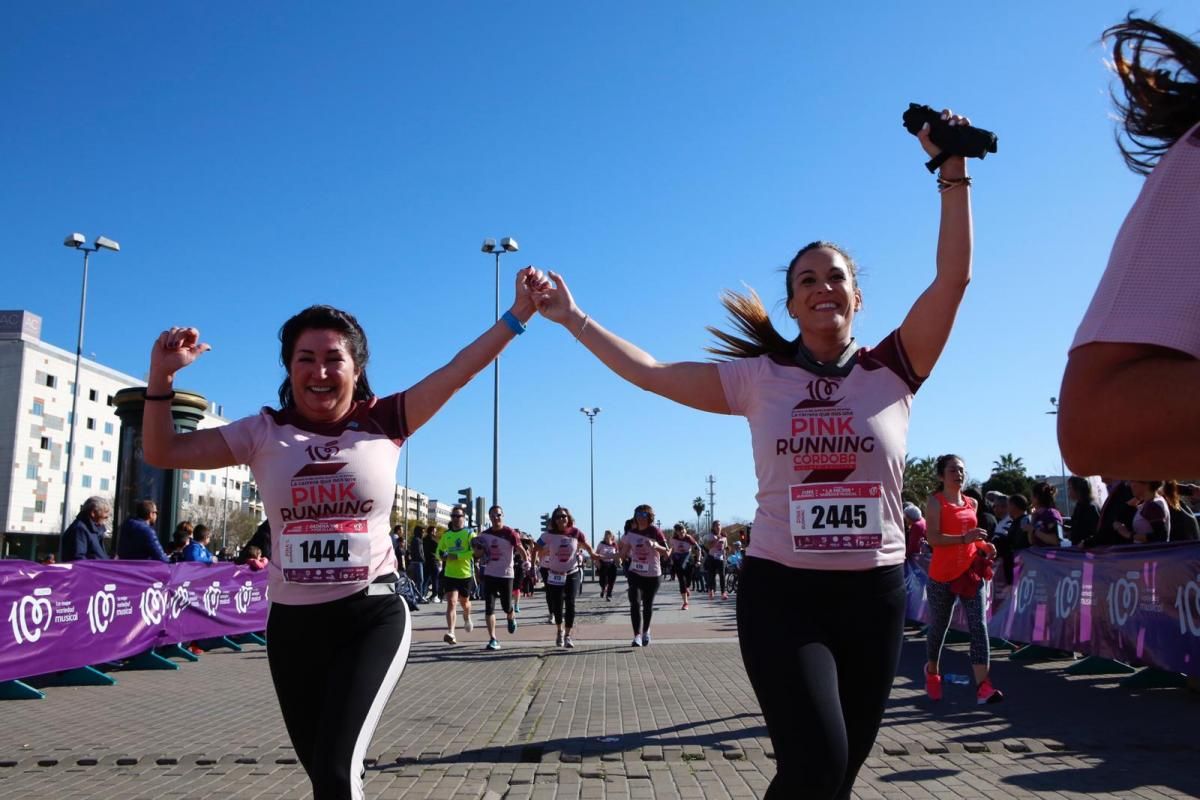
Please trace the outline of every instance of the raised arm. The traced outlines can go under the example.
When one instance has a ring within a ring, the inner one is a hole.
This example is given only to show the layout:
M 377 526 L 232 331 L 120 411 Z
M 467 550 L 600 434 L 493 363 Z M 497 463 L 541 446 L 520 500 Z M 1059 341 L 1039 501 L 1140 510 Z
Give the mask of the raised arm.
M 679 403 L 704 411 L 726 414 L 731 413 L 725 398 L 717 366 L 709 363 L 695 362 L 661 363 L 638 347 L 606 329 L 577 306 L 564 279 L 554 271 L 548 271 L 553 284 L 534 294 L 538 311 L 548 318 L 562 325 L 585 347 L 613 372 L 638 387 Z
M 407 390 L 405 398 L 405 413 L 410 431 L 415 431 L 431 418 L 453 395 L 496 358 L 508 344 L 518 335 L 503 317 L 481 335 L 457 353 L 447 364 L 433 372 Z M 518 271 L 516 279 L 516 297 L 506 316 L 511 315 L 523 327 L 537 311 L 531 294 L 545 283 L 542 274 L 531 266 Z
M 152 347 L 151 362 L 143 414 L 143 451 L 146 462 L 153 466 L 166 469 L 177 468 L 210 469 L 234 465 L 237 461 L 217 428 L 186 432 L 175 431 L 170 408 L 175 374 L 212 348 L 207 344 L 200 342 L 198 329 L 175 327 L 161 333 Z M 157 401 L 154 397 L 166 398 Z
M 919 297 L 900 327 L 900 337 L 912 367 L 918 376 L 928 376 L 939 358 L 947 341 L 971 275 L 972 249 L 972 225 L 969 187 L 965 158 L 953 157 L 944 162 L 940 170 L 941 179 L 955 183 L 941 191 L 941 216 L 936 258 L 936 274 L 932 283 Z M 917 134 L 924 149 L 931 156 L 936 156 L 941 150 L 929 140 L 928 129 Z M 954 115 L 947 109 L 942 115 L 953 125 L 970 124 L 968 119 Z

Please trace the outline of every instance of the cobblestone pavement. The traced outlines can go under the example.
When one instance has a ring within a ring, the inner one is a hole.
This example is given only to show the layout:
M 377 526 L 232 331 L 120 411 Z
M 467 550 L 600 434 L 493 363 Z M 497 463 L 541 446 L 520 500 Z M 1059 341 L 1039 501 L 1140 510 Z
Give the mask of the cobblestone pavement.
M 733 625 L 733 604 L 698 599 L 686 614 L 678 609 L 674 584 L 663 585 L 651 648 L 632 649 L 624 602 L 602 603 L 590 586 L 582 599 L 576 650 L 554 649 L 542 597 L 526 599 L 517 636 L 500 635 L 504 650 L 486 653 L 482 619 L 452 647 L 441 643 L 444 606 L 424 606 L 414 619 L 417 645 L 369 750 L 366 787 L 371 798 L 557 798 L 638 800 L 761 797 L 775 770 L 771 746 L 742 667 Z M 1010 697 L 1003 705 L 976 707 L 970 687 L 949 685 L 944 703 L 932 708 L 921 691 L 922 639 L 910 633 L 883 729 L 855 789 L 855 798 L 1161 798 L 1200 797 L 1200 697 L 1179 689 L 1129 691 L 1109 677 L 1073 677 L 1062 672 L 1068 662 L 1014 663 L 998 652 L 992 675 Z M 308 784 L 288 745 L 269 679 L 264 648 L 251 646 L 241 653 L 214 651 L 176 671 L 117 671 L 115 687 L 48 687 L 46 700 L 0 702 L 0 798 L 308 798 Z M 964 649 L 956 646 L 946 658 L 946 672 L 969 672 Z

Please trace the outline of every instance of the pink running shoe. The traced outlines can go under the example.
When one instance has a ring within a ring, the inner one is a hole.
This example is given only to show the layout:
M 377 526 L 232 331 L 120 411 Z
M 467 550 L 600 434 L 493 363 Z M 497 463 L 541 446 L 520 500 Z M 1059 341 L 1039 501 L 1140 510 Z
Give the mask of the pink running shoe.
M 681 610 L 686 611 L 689 609 L 689 605 L 688 601 L 685 600 L 682 604 Z
M 977 705 L 991 704 L 1003 701 L 1004 697 L 1002 692 L 994 688 L 989 679 L 985 679 L 977 688 Z
M 925 687 L 928 698 L 932 701 L 942 701 L 942 678 L 940 674 L 926 672 L 925 679 Z

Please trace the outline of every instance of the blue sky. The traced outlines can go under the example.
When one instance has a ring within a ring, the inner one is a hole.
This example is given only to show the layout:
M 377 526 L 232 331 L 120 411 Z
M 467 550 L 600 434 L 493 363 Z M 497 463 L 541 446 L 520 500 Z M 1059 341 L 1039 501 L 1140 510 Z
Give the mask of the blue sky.
M 1016 453 L 1036 473 L 1060 470 L 1048 398 L 1057 395 L 1068 346 L 1101 272 L 1118 226 L 1141 184 L 1117 156 L 1100 32 L 1130 9 L 1106 0 L 1045 4 L 727 2 L 566 4 L 558 3 L 86 3 L 9 5 L 0 76 L 6 123 L 0 130 L 5 163 L 2 308 L 28 308 L 44 317 L 44 339 L 73 350 L 81 259 L 58 244 L 72 230 L 119 240 L 123 251 L 93 258 L 85 351 L 112 367 L 142 376 L 154 335 L 171 324 L 195 324 L 215 349 L 178 379 L 240 417 L 273 400 L 279 380 L 277 329 L 288 316 L 314 301 L 336 304 L 358 314 L 372 341 L 371 382 L 380 393 L 403 389 L 440 365 L 493 319 L 493 262 L 478 250 L 483 237 L 514 236 L 523 249 L 502 261 L 502 304 L 511 301 L 511 273 L 528 262 L 563 272 L 585 311 L 663 360 L 701 359 L 723 287 L 756 286 L 783 326 L 781 266 L 807 241 L 830 238 L 849 247 L 861 264 L 865 304 L 855 334 L 873 344 L 895 327 L 932 276 L 939 201 L 918 145 L 899 125 L 909 100 L 950 107 L 1000 134 L 1000 152 L 973 166 L 976 273 L 950 344 L 914 403 L 909 452 L 919 456 L 957 451 L 979 477 L 1001 453 Z M 688 410 L 621 383 L 556 326 L 538 319 L 503 357 L 501 375 L 501 498 L 513 523 L 528 528 L 553 504 L 566 503 L 588 527 L 588 430 L 580 406 L 596 406 L 596 528 L 616 527 L 639 502 L 651 502 L 666 521 L 692 518 L 691 501 L 715 475 L 718 517 L 752 518 L 755 482 L 745 421 Z M 462 391 L 411 443 L 411 484 L 445 501 L 467 484 L 488 495 L 491 481 L 491 372 Z M 1200 28 L 1194 2 L 1162 2 L 1162 21 L 1186 33 Z

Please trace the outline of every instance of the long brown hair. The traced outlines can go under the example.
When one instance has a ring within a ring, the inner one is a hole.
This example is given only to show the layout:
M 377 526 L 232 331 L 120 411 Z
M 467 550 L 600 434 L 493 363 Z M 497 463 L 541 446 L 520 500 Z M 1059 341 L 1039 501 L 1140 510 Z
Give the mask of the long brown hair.
M 748 295 L 726 289 L 720 299 L 736 332 L 729 333 L 711 325 L 705 329 L 717 339 L 717 344 L 705 349 L 720 359 L 746 358 L 767 355 L 789 357 L 795 354 L 799 335 L 789 340 L 776 329 L 760 297 L 754 289 L 748 287 Z M 814 249 L 829 249 L 842 256 L 855 286 L 858 282 L 858 266 L 845 248 L 831 242 L 818 240 L 807 244 L 797 252 L 785 269 L 786 298 L 789 304 L 793 297 L 792 274 L 800 259 Z
M 1158 24 L 1154 19 L 1141 19 L 1130 14 L 1123 22 L 1106 29 L 1101 39 L 1112 42 L 1112 66 L 1120 81 L 1124 102 L 1114 94 L 1113 100 L 1122 116 L 1122 129 L 1116 133 L 1117 143 L 1127 165 L 1134 172 L 1145 175 L 1150 172 L 1164 153 L 1200 120 L 1200 44 Z

